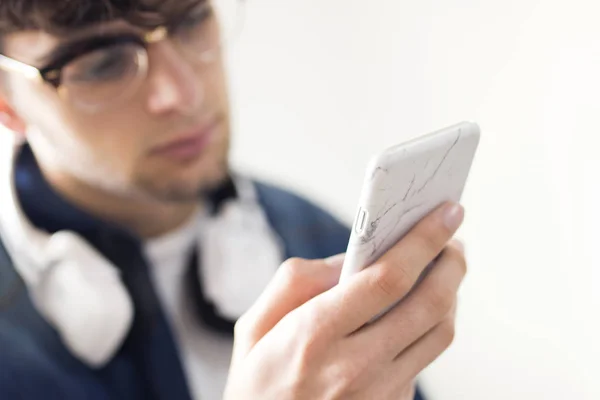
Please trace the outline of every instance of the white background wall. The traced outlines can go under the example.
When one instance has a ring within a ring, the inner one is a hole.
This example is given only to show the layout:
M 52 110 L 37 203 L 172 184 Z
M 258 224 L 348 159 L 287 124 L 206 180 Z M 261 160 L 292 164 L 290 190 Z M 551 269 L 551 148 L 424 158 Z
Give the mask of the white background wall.
M 600 4 L 595 0 L 420 0 L 249 0 L 246 28 L 234 52 L 232 62 L 233 99 L 237 114 L 234 159 L 237 166 L 306 194 L 348 222 L 353 218 L 366 162 L 373 153 L 390 145 L 468 118 L 479 122 L 483 130 L 481 147 L 463 200 L 469 217 L 460 235 L 467 241 L 471 270 L 461 294 L 458 337 L 452 349 L 423 374 L 426 388 L 433 399 L 461 400 L 556 399 L 600 400 L 600 254 L 600 156 Z

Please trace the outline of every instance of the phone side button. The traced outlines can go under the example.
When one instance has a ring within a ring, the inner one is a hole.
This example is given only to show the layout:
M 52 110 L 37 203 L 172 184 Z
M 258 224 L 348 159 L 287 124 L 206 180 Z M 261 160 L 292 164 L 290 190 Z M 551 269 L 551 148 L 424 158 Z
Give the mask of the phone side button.
M 365 230 L 366 224 L 367 226 L 368 216 L 368 212 L 360 207 L 360 209 L 358 213 L 355 226 L 355 230 L 358 235 L 361 235 Z

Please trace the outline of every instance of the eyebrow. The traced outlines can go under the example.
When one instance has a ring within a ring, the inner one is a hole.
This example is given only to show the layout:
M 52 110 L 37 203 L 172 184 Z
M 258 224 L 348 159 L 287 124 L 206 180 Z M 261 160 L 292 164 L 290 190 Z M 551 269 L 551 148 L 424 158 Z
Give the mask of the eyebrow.
M 86 28 L 83 32 L 75 34 L 76 39 L 71 39 L 64 41 L 42 56 L 37 59 L 38 65 L 42 65 L 42 70 L 52 70 L 61 68 L 77 57 L 86 53 L 124 41 L 137 42 L 143 45 L 143 40 L 140 39 L 141 32 L 137 29 L 133 30 L 125 28 L 112 29 L 112 26 L 107 27 L 105 25 L 99 34 L 97 27 Z M 177 19 L 196 7 L 207 3 L 212 4 L 211 0 L 189 0 L 181 3 L 170 16 L 169 19 Z M 112 31 L 107 33 L 105 30 Z

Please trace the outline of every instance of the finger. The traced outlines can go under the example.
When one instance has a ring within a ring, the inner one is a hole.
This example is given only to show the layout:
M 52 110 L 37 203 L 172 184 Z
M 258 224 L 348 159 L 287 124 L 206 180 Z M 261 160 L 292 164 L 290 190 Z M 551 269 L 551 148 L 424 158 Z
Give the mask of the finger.
M 406 392 L 407 388 L 415 388 L 415 382 L 419 374 L 439 357 L 452 344 L 455 334 L 455 306 L 445 319 L 415 343 L 395 358 L 381 374 L 379 379 L 375 382 L 373 386 L 380 389 L 381 396 L 377 398 L 388 399 L 406 399 L 402 394 Z M 405 397 L 412 400 L 414 396 L 414 391 L 412 397 Z
M 435 211 L 423 220 L 402 240 L 379 260 L 359 273 L 349 278 L 347 282 L 339 285 L 322 298 L 324 310 L 335 309 L 336 313 L 331 315 L 331 322 L 341 334 L 347 335 L 355 331 L 386 309 L 395 304 L 409 292 L 427 265 L 437 257 L 462 223 L 464 216 L 464 210 L 459 204 L 447 203 Z
M 259 298 L 246 314 L 236 323 L 236 336 L 235 357 L 245 354 L 286 315 L 311 299 L 336 285 L 339 279 L 343 262 L 343 255 L 324 260 L 315 260 L 311 261 L 299 259 L 290 259 L 281 266 L 268 286 Z
M 404 300 L 381 319 L 355 333 L 352 340 L 356 340 L 356 347 L 369 345 L 374 357 L 392 358 L 418 340 L 440 322 L 451 310 L 455 302 L 459 287 L 466 273 L 466 262 L 462 251 L 459 245 L 452 242 L 444 251 L 441 257 L 421 283 Z
M 450 347 L 454 341 L 456 333 L 455 324 L 456 308 L 455 304 L 448 316 L 418 341 L 397 356 L 393 363 L 398 376 L 405 376 L 412 380 L 416 379 L 419 374 L 432 363 Z

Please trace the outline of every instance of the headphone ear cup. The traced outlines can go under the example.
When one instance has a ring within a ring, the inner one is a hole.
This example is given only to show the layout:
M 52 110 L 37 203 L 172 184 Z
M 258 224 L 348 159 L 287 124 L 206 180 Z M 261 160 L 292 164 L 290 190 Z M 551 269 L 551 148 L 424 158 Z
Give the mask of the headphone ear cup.
M 248 310 L 260 296 L 284 260 L 283 242 L 271 228 L 263 211 L 259 205 L 248 201 L 236 200 L 223 205 L 221 212 L 203 222 L 201 241 L 201 261 L 202 269 L 201 278 L 202 291 L 214 306 L 220 316 L 234 322 Z
M 56 329 L 67 348 L 82 361 L 93 367 L 99 367 L 110 361 L 128 335 L 133 322 L 134 312 L 133 303 L 117 269 L 88 243 L 74 233 L 68 232 L 60 232 L 51 236 L 46 249 L 49 263 L 32 289 L 32 297 L 41 313 Z

